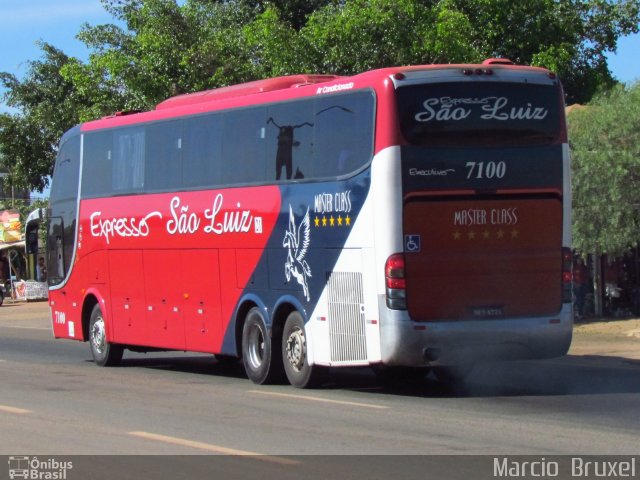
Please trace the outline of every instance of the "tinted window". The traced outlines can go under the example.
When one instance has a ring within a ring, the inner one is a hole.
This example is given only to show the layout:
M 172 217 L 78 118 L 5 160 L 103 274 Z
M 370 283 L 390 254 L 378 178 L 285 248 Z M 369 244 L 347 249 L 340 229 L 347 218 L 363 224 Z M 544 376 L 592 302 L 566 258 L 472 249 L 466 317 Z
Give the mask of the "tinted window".
M 195 188 L 208 188 L 231 185 L 339 177 L 356 171 L 371 159 L 373 148 L 374 114 L 374 97 L 370 91 L 310 98 L 284 103 L 219 112 L 177 120 L 152 123 L 86 134 L 82 190 L 83 197 L 144 192 L 167 192 Z
M 330 177 L 344 175 L 356 170 L 368 162 L 371 158 L 373 150 L 374 106 L 372 93 L 367 92 L 358 92 L 353 94 L 319 97 L 316 104 L 315 125 L 315 177 Z
M 460 82 L 456 83 L 414 85 L 399 88 L 397 92 L 399 113 L 402 132 L 409 143 L 417 145 L 463 145 L 486 144 L 508 145 L 527 143 L 542 143 L 552 141 L 559 135 L 561 105 L 558 86 L 550 85 L 520 84 L 497 82 L 490 83 Z
M 146 127 L 144 174 L 145 176 L 144 191 L 165 191 L 180 188 L 180 182 L 182 175 L 181 153 L 182 141 L 182 121 L 171 121 L 151 124 Z
M 216 114 L 186 119 L 184 124 L 182 176 L 183 180 L 183 186 L 187 188 L 194 187 L 208 187 L 221 184 L 222 180 L 221 170 L 222 166 L 222 120 L 222 115 Z
M 268 168 L 266 177 L 266 181 L 298 179 L 313 177 L 315 170 L 314 165 L 315 121 L 314 102 L 307 100 L 269 106 L 268 112 L 269 116 L 266 123 Z
M 102 132 L 87 134 L 84 139 L 84 147 L 82 193 L 83 196 L 109 195 L 112 190 L 112 172 L 113 138 L 114 135 L 112 131 Z
M 266 109 L 262 107 L 224 112 L 223 117 L 222 176 L 223 183 L 230 184 L 264 182 L 266 178 L 265 138 L 266 124 Z
M 79 180 L 80 136 L 74 136 L 61 145 L 55 164 L 50 200 L 51 212 L 48 229 L 48 275 L 49 283 L 54 285 L 62 282 L 68 272 L 74 251 Z
M 114 193 L 123 193 L 141 191 L 144 185 L 145 163 L 145 127 L 134 127 L 129 129 L 116 130 L 114 133 L 114 142 L 112 178 L 112 187 Z

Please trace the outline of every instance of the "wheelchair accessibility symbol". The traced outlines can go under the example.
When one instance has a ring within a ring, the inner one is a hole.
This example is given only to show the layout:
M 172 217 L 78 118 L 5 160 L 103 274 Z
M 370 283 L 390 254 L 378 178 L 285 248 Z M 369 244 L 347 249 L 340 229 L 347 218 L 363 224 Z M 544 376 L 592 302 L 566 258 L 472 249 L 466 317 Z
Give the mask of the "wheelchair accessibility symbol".
M 416 253 L 421 251 L 421 235 L 405 235 L 405 252 Z

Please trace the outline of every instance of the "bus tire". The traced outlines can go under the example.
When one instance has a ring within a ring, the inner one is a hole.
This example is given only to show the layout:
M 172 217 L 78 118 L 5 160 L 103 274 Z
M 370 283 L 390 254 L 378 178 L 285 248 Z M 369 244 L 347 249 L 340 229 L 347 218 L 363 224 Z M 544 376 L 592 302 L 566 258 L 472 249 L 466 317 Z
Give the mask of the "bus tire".
M 123 355 L 124 349 L 121 345 L 109 343 L 107 340 L 106 324 L 99 304 L 96 304 L 93 308 L 90 319 L 89 328 L 89 343 L 92 356 L 96 364 L 100 366 L 114 366 L 119 364 Z
M 282 346 L 282 356 L 285 373 L 290 384 L 298 388 L 312 388 L 317 386 L 325 380 L 328 371 L 326 367 L 308 365 L 307 345 L 304 322 L 300 313 L 296 311 L 292 311 L 288 316 L 283 329 Z
M 282 365 L 279 355 L 273 355 L 273 344 L 272 339 L 267 328 L 265 319 L 259 307 L 253 307 L 247 314 L 243 327 L 242 336 L 242 358 L 246 374 L 253 383 L 258 384 L 264 384 L 273 383 L 282 378 Z

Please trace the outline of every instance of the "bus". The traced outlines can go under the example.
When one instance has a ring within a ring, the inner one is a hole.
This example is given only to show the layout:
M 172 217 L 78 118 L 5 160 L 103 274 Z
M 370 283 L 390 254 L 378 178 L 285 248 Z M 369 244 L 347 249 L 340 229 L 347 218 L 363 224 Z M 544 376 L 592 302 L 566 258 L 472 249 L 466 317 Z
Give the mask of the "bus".
M 125 351 L 173 350 L 211 353 L 222 362 L 242 360 L 247 376 L 257 384 L 286 381 L 297 387 L 309 387 L 325 380 L 328 367 L 368 366 L 393 378 L 432 371 L 441 380 L 461 380 L 477 362 L 545 358 L 565 355 L 571 342 L 572 320 L 570 232 L 570 168 L 562 89 L 558 77 L 547 69 L 516 65 L 505 59 L 489 59 L 480 64 L 406 66 L 379 69 L 352 76 L 298 75 L 275 78 L 172 97 L 146 112 L 122 112 L 74 127 L 62 137 L 53 175 L 48 223 L 48 279 L 54 337 L 88 342 L 96 365 L 118 365 Z

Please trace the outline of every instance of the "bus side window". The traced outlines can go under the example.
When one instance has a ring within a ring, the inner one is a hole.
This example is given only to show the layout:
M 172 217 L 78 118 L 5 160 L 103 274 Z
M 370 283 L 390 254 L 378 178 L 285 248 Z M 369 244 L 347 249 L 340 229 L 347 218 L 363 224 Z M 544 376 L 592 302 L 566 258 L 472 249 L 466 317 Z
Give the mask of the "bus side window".
M 302 100 L 275 105 L 269 107 L 266 130 L 267 144 L 267 155 L 269 166 L 267 173 L 268 179 L 283 180 L 298 180 L 309 177 L 312 172 L 312 164 L 314 140 L 314 123 L 313 101 L 307 100 Z
M 210 114 L 209 115 L 187 119 L 185 119 L 182 164 L 182 182 L 184 187 L 213 187 L 222 183 L 222 120 L 223 114 Z
M 265 139 L 266 107 L 256 107 L 223 113 L 224 122 L 223 129 L 223 155 L 224 163 L 222 171 L 222 179 L 224 184 L 235 184 L 264 182 L 267 178 L 265 151 Z
M 319 98 L 316 105 L 315 126 L 317 146 L 315 152 L 315 177 L 322 178 L 330 178 L 348 174 L 357 170 L 370 160 L 373 152 L 373 127 L 374 123 L 373 96 L 371 92 L 365 91 L 346 94 L 335 95 Z
M 80 135 L 74 135 L 61 145 L 56 161 L 54 173 L 54 181 L 51 188 L 50 203 L 53 218 L 49 222 L 48 236 L 50 252 L 54 252 L 55 257 L 50 256 L 48 268 L 50 276 L 56 275 L 51 284 L 56 284 L 63 281 L 71 266 L 71 261 L 75 247 L 75 241 L 78 201 L 78 195 L 80 179 Z
M 149 192 L 160 191 L 171 191 L 177 186 L 182 174 L 181 156 L 182 148 L 182 121 L 169 121 L 147 125 L 146 130 L 146 138 L 144 179 L 144 190 Z
M 82 189 L 82 197 L 88 197 L 104 195 L 109 195 L 112 190 L 112 166 L 113 144 L 114 135 L 112 131 L 98 132 L 85 134 L 84 147 Z
M 113 159 L 112 182 L 113 191 L 117 193 L 125 193 L 141 191 L 144 185 L 145 157 L 145 141 L 146 139 L 144 127 L 138 127 L 114 132 L 114 150 Z

